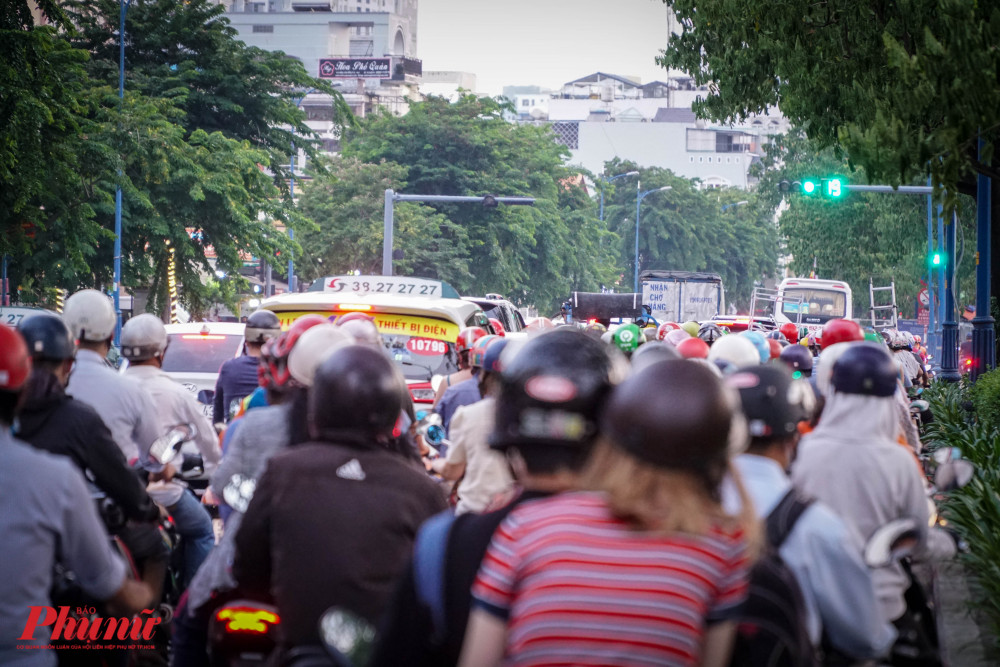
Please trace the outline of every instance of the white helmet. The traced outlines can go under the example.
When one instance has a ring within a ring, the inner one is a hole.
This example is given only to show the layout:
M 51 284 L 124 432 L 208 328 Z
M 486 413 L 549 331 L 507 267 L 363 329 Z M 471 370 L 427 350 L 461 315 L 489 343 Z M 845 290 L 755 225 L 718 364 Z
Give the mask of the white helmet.
M 722 360 L 730 363 L 738 368 L 761 365 L 761 356 L 753 342 L 748 337 L 737 335 L 728 335 L 717 339 L 709 349 L 708 360 L 713 361 Z
M 342 331 L 354 337 L 356 342 L 380 349 L 383 349 L 382 339 L 375 324 L 371 320 L 363 319 L 349 320 L 342 325 L 338 325 Z
M 817 389 L 821 395 L 825 397 L 829 395 L 832 386 L 831 382 L 833 367 L 841 355 L 846 351 L 851 348 L 855 341 L 848 341 L 830 345 L 820 353 L 814 373 L 814 377 Z
M 121 333 L 121 351 L 123 356 L 131 361 L 143 361 L 161 355 L 165 351 L 167 344 L 167 332 L 161 320 L 152 314 L 144 313 L 129 319 L 123 326 Z
M 66 300 L 62 317 L 73 338 L 79 341 L 103 342 L 111 338 L 114 334 L 117 322 L 117 318 L 111 299 L 99 291 L 91 289 L 85 289 L 75 293 Z
M 311 387 L 317 369 L 328 356 L 338 349 L 356 343 L 353 336 L 333 324 L 318 324 L 305 331 L 294 344 L 288 356 L 288 370 L 293 379 L 301 385 Z

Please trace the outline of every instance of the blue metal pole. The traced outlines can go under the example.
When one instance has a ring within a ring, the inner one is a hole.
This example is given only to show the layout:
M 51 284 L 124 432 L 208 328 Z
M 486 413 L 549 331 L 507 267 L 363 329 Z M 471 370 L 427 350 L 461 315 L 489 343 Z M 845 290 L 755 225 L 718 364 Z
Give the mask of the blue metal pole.
M 976 264 L 976 314 L 973 320 L 972 345 L 973 365 L 970 369 L 973 382 L 983 373 L 990 371 L 995 367 L 995 339 L 994 320 L 990 312 L 991 230 L 991 179 L 980 172 L 977 177 L 977 241 Z M 980 138 L 978 149 L 981 160 L 984 141 Z
M 933 232 L 934 209 L 932 195 L 927 195 L 927 238 L 928 280 L 927 284 L 928 302 L 927 306 L 928 314 L 928 322 L 926 339 L 926 346 L 937 364 L 940 360 L 936 343 L 935 328 L 935 317 L 934 272 L 933 266 L 929 260 L 933 252 L 934 243 Z M 931 178 L 928 176 L 928 185 L 931 185 Z
M 946 318 L 945 278 L 944 265 L 938 271 L 937 286 L 938 284 L 938 299 L 937 304 L 939 309 L 937 323 L 937 331 L 939 344 L 943 343 L 943 323 Z M 943 208 L 941 204 L 937 205 L 937 237 L 936 246 L 939 251 L 944 252 L 946 242 L 945 238 Z M 940 353 L 937 359 L 941 359 Z
M 295 291 L 295 281 L 293 259 L 293 255 L 294 251 L 290 250 L 288 262 L 288 291 L 291 293 Z M 290 196 L 294 206 L 294 192 L 295 152 L 295 146 L 293 140 L 292 145 L 292 150 L 290 158 Z M 290 240 L 294 240 L 294 231 L 289 223 L 288 232 Z
M 951 222 L 945 225 L 946 231 L 946 244 L 944 268 L 942 277 L 945 289 L 945 318 L 943 324 L 942 359 L 942 379 L 946 381 L 959 381 L 961 377 L 958 368 L 958 324 L 956 320 L 955 305 L 955 288 L 954 283 L 955 265 L 956 229 L 958 222 L 957 214 L 953 212 Z
M 639 188 L 641 184 L 637 182 L 636 216 L 635 237 L 634 264 L 634 292 L 638 294 L 639 288 L 639 283 L 638 279 L 639 269 L 639 236 L 640 214 L 641 201 L 642 197 Z
M 115 238 L 113 255 L 113 296 L 116 315 L 116 326 L 114 340 L 116 345 L 120 343 L 120 337 L 122 322 L 120 302 L 121 274 L 121 261 L 122 213 L 122 195 L 121 186 L 118 182 L 115 193 Z M 125 69 L 124 58 L 124 47 L 126 12 L 131 1 L 119 0 L 120 12 L 119 35 L 119 112 L 122 108 L 124 92 L 124 73 Z M 118 174 L 120 179 L 122 173 L 119 168 Z

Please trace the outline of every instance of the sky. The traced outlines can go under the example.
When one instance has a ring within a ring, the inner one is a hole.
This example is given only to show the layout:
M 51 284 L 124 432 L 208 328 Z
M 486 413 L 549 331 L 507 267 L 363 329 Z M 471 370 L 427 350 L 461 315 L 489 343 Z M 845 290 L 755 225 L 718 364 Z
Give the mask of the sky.
M 418 55 L 425 71 L 451 70 L 474 73 L 477 77 L 477 92 L 492 95 L 500 94 L 505 85 L 536 85 L 556 89 L 564 83 L 598 71 L 642 78 L 642 83 L 665 78 L 666 71 L 656 65 L 654 59 L 666 43 L 667 29 L 666 7 L 661 0 L 418 0 Z

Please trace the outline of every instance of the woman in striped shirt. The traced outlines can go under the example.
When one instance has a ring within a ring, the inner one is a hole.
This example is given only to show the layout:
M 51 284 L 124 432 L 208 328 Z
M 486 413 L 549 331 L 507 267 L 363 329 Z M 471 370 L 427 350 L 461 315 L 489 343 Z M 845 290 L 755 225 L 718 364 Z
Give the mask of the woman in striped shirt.
M 660 361 L 633 375 L 613 391 L 601 423 L 605 442 L 598 444 L 582 479 L 586 490 L 528 503 L 512 512 L 494 536 L 473 589 L 474 604 L 460 664 L 466 667 L 493 665 L 727 665 L 735 629 L 732 612 L 746 596 L 751 544 L 756 542 L 756 523 L 750 514 L 728 517 L 720 506 L 719 485 L 729 469 L 730 443 L 740 440 L 735 399 L 708 368 L 691 360 Z

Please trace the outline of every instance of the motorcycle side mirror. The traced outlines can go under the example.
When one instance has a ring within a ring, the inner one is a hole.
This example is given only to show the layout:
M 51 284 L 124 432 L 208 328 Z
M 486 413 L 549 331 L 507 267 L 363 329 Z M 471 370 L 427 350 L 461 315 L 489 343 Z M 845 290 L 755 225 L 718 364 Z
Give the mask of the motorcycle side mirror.
M 876 530 L 869 539 L 865 547 L 864 554 L 865 563 L 871 568 L 881 568 L 911 554 L 919 540 L 919 532 L 917 528 L 916 521 L 910 518 L 893 520 Z
M 333 656 L 346 658 L 349 664 L 361 665 L 366 664 L 371 653 L 375 638 L 375 628 L 369 623 L 352 612 L 339 607 L 332 607 L 321 616 L 319 625 L 320 635 L 326 648 Z
M 156 440 L 151 446 L 149 452 L 150 457 L 156 462 L 160 464 L 165 465 L 171 461 L 177 454 L 184 443 L 193 439 L 194 431 L 193 425 L 189 424 L 179 424 L 172 427 L 167 433 Z
M 975 471 L 975 467 L 972 462 L 964 459 L 950 460 L 940 465 L 936 471 L 934 477 L 935 486 L 939 492 L 944 492 L 951 491 L 966 486 L 973 478 Z
M 214 390 L 207 389 L 203 389 L 198 392 L 196 397 L 198 402 L 205 405 L 212 405 L 214 401 Z
M 962 458 L 961 450 L 957 447 L 945 447 L 937 449 L 933 452 L 932 457 L 935 462 L 940 465 L 953 460 L 958 460 Z

